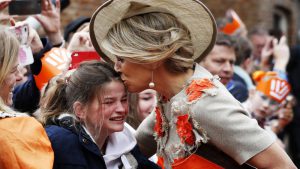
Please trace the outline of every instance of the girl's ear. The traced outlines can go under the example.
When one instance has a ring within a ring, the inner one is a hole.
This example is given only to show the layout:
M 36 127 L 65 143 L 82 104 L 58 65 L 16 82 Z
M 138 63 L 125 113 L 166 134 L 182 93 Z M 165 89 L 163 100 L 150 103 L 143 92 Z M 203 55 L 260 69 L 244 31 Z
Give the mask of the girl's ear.
M 85 119 L 86 114 L 85 107 L 83 104 L 78 101 L 76 101 L 73 105 L 73 109 L 75 114 L 80 120 Z

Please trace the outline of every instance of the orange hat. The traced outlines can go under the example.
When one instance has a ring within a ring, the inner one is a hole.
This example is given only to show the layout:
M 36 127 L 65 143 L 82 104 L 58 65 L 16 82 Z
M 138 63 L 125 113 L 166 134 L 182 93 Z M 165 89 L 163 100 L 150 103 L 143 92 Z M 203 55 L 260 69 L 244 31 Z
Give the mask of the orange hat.
M 67 70 L 68 69 L 67 67 L 70 63 L 70 55 L 71 55 L 66 49 L 62 48 L 52 48 L 49 52 L 45 53 L 44 57 L 41 59 L 42 63 L 42 67 L 40 73 L 34 77 L 36 84 L 37 87 L 41 90 L 44 85 L 53 77 L 61 73 L 62 73 L 63 70 Z
M 291 88 L 288 82 L 278 77 L 278 74 L 275 72 L 269 72 L 257 71 L 253 73 L 253 78 L 257 85 L 256 84 L 256 89 L 272 99 L 280 103 L 286 98 L 289 93 L 291 89 Z

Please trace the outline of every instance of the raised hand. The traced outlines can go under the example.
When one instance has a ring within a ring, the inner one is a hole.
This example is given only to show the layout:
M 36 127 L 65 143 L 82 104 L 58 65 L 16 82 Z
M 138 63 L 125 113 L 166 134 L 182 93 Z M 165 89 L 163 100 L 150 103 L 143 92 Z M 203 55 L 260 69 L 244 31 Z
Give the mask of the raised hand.
M 280 108 L 277 112 L 277 117 L 278 117 L 277 121 L 278 122 L 273 124 L 272 129 L 277 134 L 281 132 L 285 127 L 287 125 L 292 121 L 294 116 L 293 107 L 295 104 L 295 100 L 293 99 L 288 99 L 284 101 L 284 102 Z M 288 96 L 288 98 L 291 97 L 293 96 Z
M 273 40 L 273 46 L 274 64 L 274 69 L 284 71 L 286 70 L 286 67 L 290 57 L 290 52 L 289 48 L 287 44 L 287 40 L 286 36 L 282 36 L 279 41 L 279 43 L 277 39 Z
M 46 33 L 50 41 L 53 45 L 56 45 L 62 43 L 63 40 L 61 34 L 60 28 L 61 24 L 60 17 L 60 0 L 56 0 L 56 5 L 52 4 L 51 0 L 42 0 L 42 11 L 40 15 L 36 15 L 35 18 L 40 22 Z
M 271 55 L 272 57 L 273 52 L 273 48 L 272 43 L 273 45 L 272 41 L 274 40 L 274 37 L 270 36 L 267 39 L 267 40 L 262 50 L 261 55 L 261 61 L 260 66 L 261 64 L 261 69 L 265 71 L 269 71 L 270 70 L 270 66 L 271 66 L 269 62 Z
M 2 10 L 7 7 L 9 3 L 11 0 L 0 0 L 0 10 Z
M 36 31 L 36 30 L 29 26 L 29 35 L 27 39 L 27 43 L 31 48 L 33 54 L 38 53 L 43 47 L 43 45 L 37 32 Z M 25 22 L 15 22 L 15 20 L 11 19 L 10 22 L 11 26 L 16 26 L 26 24 Z
M 90 38 L 89 33 L 84 31 L 82 31 L 74 34 L 71 40 L 67 49 L 71 52 L 78 51 L 91 51 L 95 50 L 93 46 L 92 45 Z

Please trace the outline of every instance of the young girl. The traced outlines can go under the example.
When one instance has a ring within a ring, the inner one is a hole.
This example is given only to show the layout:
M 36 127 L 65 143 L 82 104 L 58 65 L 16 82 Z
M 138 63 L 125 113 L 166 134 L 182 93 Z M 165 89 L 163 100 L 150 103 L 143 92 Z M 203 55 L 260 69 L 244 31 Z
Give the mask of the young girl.
M 156 106 L 157 102 L 157 98 L 156 91 L 152 89 L 147 89 L 139 93 L 131 93 L 129 97 L 130 101 L 129 112 L 126 122 L 135 129 L 137 129 L 137 128 L 146 117 L 153 111 Z
M 57 79 L 57 84 L 48 89 L 44 98 L 45 101 L 41 110 L 41 114 L 43 121 L 46 125 L 46 130 L 51 142 L 55 154 L 54 169 L 67 169 L 86 168 L 90 169 L 97 168 L 103 168 L 114 169 L 123 168 L 127 169 L 132 168 L 145 168 L 150 169 L 159 167 L 142 156 L 137 146 L 136 141 L 128 126 L 124 123 L 128 112 L 127 93 L 118 73 L 117 73 L 107 64 L 96 61 L 91 61 L 83 63 L 68 77 Z
M 278 73 L 269 71 L 270 72 L 256 71 L 254 74 L 253 78 L 256 83 L 256 90 L 250 93 L 249 99 L 245 102 L 243 104 L 247 110 L 251 113 L 252 117 L 256 119 L 261 127 L 267 129 L 276 139 L 276 134 L 283 130 L 286 125 L 290 123 L 293 117 L 293 112 L 291 108 L 292 106 L 292 101 L 288 101 L 287 98 L 290 92 L 290 86 L 288 82 L 278 76 Z

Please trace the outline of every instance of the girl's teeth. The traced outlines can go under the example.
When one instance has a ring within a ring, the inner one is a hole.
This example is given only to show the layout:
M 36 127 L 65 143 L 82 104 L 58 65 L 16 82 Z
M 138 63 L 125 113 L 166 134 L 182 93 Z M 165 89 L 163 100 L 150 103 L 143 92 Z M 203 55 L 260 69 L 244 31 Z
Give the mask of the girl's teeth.
M 111 120 L 115 120 L 120 121 L 124 119 L 121 117 L 114 117 L 116 118 L 111 118 Z

